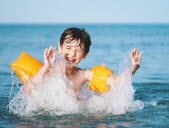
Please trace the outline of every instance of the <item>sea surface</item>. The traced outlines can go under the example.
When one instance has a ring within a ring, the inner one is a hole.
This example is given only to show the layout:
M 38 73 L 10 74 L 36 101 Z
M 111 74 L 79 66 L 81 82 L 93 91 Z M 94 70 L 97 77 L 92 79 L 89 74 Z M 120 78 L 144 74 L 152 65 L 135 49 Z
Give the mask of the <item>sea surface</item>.
M 70 25 L 72 24 L 44 25 L 32 25 L 28 24 L 24 25 L 15 24 L 1 24 L 0 27 L 0 127 L 4 128 L 9 127 L 62 127 L 114 127 L 123 128 L 127 127 L 138 128 L 155 128 L 153 127 L 165 128 L 169 127 L 169 54 L 169 25 L 165 24 L 108 24 L 110 25 L 102 24 L 94 25 L 76 24 Z M 94 66 L 104 64 L 113 70 L 116 75 L 122 70 L 121 65 L 126 58 L 129 58 L 130 51 L 134 48 L 137 48 L 144 53 L 141 60 L 141 66 L 134 76 L 132 84 L 135 90 L 135 93 L 133 99 L 141 102 L 144 104 L 144 108 L 132 112 L 128 112 L 121 114 L 85 114 L 81 113 L 54 115 L 56 116 L 45 115 L 30 117 L 21 116 L 10 112 L 8 105 L 11 100 L 19 91 L 23 84 L 17 80 L 13 80 L 13 77 L 17 77 L 16 75 L 12 76 L 12 71 L 9 65 L 17 59 L 22 51 L 26 52 L 42 62 L 43 62 L 43 52 L 45 48 L 52 46 L 57 47 L 62 32 L 69 27 L 74 27 L 85 28 L 91 37 L 92 43 L 88 56 L 77 66 L 89 69 Z

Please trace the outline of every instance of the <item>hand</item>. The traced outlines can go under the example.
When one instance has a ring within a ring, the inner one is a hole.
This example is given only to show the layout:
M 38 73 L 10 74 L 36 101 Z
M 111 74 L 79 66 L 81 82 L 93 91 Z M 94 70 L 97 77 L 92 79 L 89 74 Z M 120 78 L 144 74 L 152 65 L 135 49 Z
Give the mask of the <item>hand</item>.
M 55 65 L 56 59 L 56 48 L 54 47 L 50 47 L 49 49 L 47 48 L 45 49 L 44 54 L 44 66 L 47 70 L 52 67 L 53 67 L 54 63 Z
M 136 48 L 134 48 L 133 51 L 131 51 L 130 55 L 132 63 L 132 74 L 134 74 L 136 70 L 140 67 L 141 63 L 141 57 L 143 53 L 142 50 L 138 56 L 138 49 Z
M 31 93 L 35 85 L 37 85 L 44 80 L 44 77 L 51 67 L 55 64 L 56 58 L 56 48 L 52 47 L 48 48 L 50 49 L 47 48 L 45 49 L 44 54 L 44 65 L 38 72 L 35 76 L 31 77 L 28 81 L 24 83 L 24 92 L 27 93 Z

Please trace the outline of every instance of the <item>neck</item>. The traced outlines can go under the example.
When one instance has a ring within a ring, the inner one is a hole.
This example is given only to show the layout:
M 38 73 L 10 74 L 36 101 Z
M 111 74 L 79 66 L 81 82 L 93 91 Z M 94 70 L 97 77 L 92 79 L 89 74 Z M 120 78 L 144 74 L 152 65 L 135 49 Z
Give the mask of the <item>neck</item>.
M 66 70 L 66 74 L 67 76 L 72 75 L 75 69 L 75 67 L 71 67 L 73 68 L 67 68 Z

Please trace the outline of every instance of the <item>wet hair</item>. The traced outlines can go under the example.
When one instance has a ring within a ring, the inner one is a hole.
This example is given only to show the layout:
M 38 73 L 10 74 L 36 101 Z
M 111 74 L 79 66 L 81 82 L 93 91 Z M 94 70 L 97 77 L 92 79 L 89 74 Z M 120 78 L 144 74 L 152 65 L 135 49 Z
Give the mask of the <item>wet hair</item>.
M 70 28 L 67 28 L 62 34 L 60 40 L 60 45 L 62 46 L 65 40 L 66 40 L 66 36 L 70 35 L 73 41 L 75 39 L 79 40 L 80 38 L 80 47 L 83 43 L 85 47 L 85 53 L 88 53 L 89 51 L 90 45 L 92 44 L 90 39 L 90 35 L 84 30 L 86 29 L 81 29 L 74 27 Z

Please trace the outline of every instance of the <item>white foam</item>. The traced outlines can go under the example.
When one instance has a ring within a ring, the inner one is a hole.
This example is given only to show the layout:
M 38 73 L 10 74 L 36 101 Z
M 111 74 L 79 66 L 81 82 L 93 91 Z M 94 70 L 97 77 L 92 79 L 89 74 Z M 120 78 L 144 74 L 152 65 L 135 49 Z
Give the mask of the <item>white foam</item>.
M 146 104 L 154 106 L 157 106 L 158 102 L 159 101 L 151 101 L 149 102 L 144 103 Z
M 32 94 L 24 94 L 23 89 L 21 89 L 19 93 L 13 98 L 9 104 L 9 107 L 10 111 L 16 114 L 23 116 L 30 116 L 42 114 L 59 115 L 66 114 L 75 113 L 79 110 L 78 108 L 78 104 L 76 96 L 74 92 L 71 88 L 72 88 L 72 82 L 67 79 L 66 78 L 64 72 L 64 63 L 62 63 L 62 66 L 58 65 L 55 67 L 58 73 L 59 74 L 53 74 L 53 76 L 49 78 L 46 78 L 43 83 L 41 83 L 35 87 L 31 93 Z
M 89 99 L 87 106 L 88 104 L 88 109 L 93 113 L 103 113 L 122 114 L 127 112 L 130 111 L 130 112 L 138 110 L 143 108 L 144 104 L 141 102 L 137 102 L 133 100 L 133 98 L 135 90 L 134 90 L 131 82 L 132 82 L 131 76 L 130 69 L 122 73 L 120 80 L 116 85 L 113 82 L 111 86 L 111 91 L 108 91 L 110 92 L 103 94 L 98 95 L 100 96 L 94 95 L 92 96 L 90 100 Z

